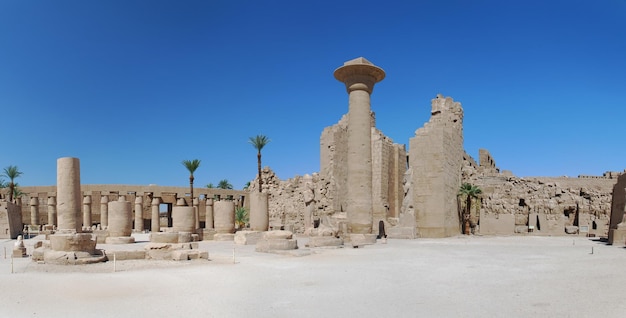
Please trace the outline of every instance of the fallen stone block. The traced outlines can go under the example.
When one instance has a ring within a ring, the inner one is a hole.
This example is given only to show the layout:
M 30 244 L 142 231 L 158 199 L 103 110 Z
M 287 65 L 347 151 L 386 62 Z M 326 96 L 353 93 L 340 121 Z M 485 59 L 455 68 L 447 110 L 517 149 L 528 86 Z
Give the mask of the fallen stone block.
M 234 239 L 234 243 L 238 245 L 252 245 L 257 244 L 263 237 L 263 233 L 265 232 L 255 231 L 239 231 L 235 233 Z

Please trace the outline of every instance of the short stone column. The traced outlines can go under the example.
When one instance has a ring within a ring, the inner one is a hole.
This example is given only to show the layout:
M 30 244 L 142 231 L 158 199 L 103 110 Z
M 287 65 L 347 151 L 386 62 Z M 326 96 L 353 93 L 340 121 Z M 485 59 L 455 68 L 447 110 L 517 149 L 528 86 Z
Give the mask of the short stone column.
M 215 229 L 218 234 L 225 234 L 234 233 L 235 229 L 234 220 L 235 222 L 235 206 L 233 201 L 227 200 L 222 200 L 214 202 L 214 217 Z
M 213 229 L 214 227 L 214 212 L 213 205 L 214 207 L 214 202 L 213 198 L 207 198 L 205 203 L 206 207 L 206 215 L 205 228 L 209 229 Z
M 351 233 L 368 234 L 372 232 L 373 209 L 372 204 L 372 169 L 371 136 L 372 120 L 371 116 L 370 97 L 375 84 L 385 78 L 385 72 L 362 57 L 343 63 L 345 64 L 334 71 L 335 78 L 345 84 L 349 97 L 349 103 L 347 135 L 347 146 L 348 150 L 347 159 L 347 215 Z
M 48 208 L 47 210 L 48 218 L 48 224 L 53 226 L 57 225 L 56 200 L 57 199 L 53 196 L 49 196 L 47 200 L 47 204 Z
M 134 221 L 135 227 L 135 231 L 138 232 L 143 232 L 144 230 L 143 213 L 143 197 L 141 196 L 137 196 L 134 203 L 135 217 Z
M 108 195 L 102 195 L 100 201 L 101 206 L 100 210 L 101 222 L 101 228 L 104 230 L 108 228 L 108 201 L 109 203 Z
M 81 200 L 80 177 L 80 163 L 78 158 L 66 157 L 57 159 L 57 198 L 58 228 L 59 232 L 76 233 L 81 231 L 80 217 L 82 200 Z
M 159 207 L 161 202 L 160 198 L 153 198 L 151 202 L 151 232 L 152 232 L 156 233 L 160 231 L 160 211 Z
M 30 204 L 31 216 L 30 215 L 31 222 L 30 220 L 31 225 L 38 225 L 39 211 L 39 202 L 38 197 L 31 197 L 30 200 Z
M 85 195 L 83 198 L 83 223 L 82 221 L 83 227 L 83 231 L 88 230 L 90 229 L 92 224 L 91 213 L 91 205 L 92 201 L 91 199 L 91 195 Z
M 250 215 L 249 219 L 250 225 L 250 229 L 254 231 L 267 231 L 269 228 L 269 209 L 268 194 L 264 192 L 252 191 L 250 193 Z
M 132 224 L 133 220 L 131 202 L 126 200 L 125 196 L 121 195 L 117 201 L 108 202 L 108 216 L 109 220 L 108 225 L 108 229 L 109 237 L 106 238 L 106 243 L 110 244 L 123 243 L 131 243 L 135 240 L 131 237 L 132 231 Z
M 191 206 L 176 206 L 172 208 L 172 220 L 173 224 L 172 228 L 174 232 L 189 232 L 193 233 L 195 224 L 194 212 L 194 208 Z

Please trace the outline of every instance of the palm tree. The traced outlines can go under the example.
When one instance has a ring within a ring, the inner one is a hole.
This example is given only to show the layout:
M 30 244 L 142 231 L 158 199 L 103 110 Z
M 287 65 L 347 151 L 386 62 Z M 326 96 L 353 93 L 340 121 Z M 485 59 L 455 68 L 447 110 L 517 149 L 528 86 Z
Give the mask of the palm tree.
M 247 190 L 249 187 L 251 183 L 249 180 L 248 183 L 247 181 L 243 188 L 243 190 Z
M 249 216 L 245 207 L 237 207 L 235 211 L 235 222 L 237 225 L 239 229 L 240 229 L 244 228 L 249 221 Z
M 212 189 L 210 188 L 215 188 L 214 184 L 212 183 L 208 183 L 206 186 L 206 187 Z
M 8 183 L 5 182 L 4 179 L 0 178 L 0 189 L 3 189 L 8 187 Z M 2 198 L 2 192 L 0 192 L 0 198 Z
M 189 180 L 190 184 L 191 204 L 193 207 L 193 200 L 194 196 L 193 195 L 193 191 L 194 173 L 200 165 L 201 160 L 195 159 L 193 160 L 184 160 L 183 159 L 182 164 L 186 167 L 190 174 Z
M 220 180 L 217 186 L 217 188 L 224 189 L 233 189 L 233 188 L 232 184 L 229 183 L 227 179 L 222 179 L 224 180 Z
M 478 187 L 469 183 L 463 183 L 459 189 L 457 196 L 460 197 L 464 197 L 466 201 L 465 208 L 465 212 L 463 215 L 463 222 L 464 234 L 469 235 L 470 233 L 470 221 L 471 207 L 473 199 L 477 199 L 482 194 L 482 190 Z
M 2 176 L 6 177 L 10 180 L 8 185 L 9 189 L 9 201 L 12 202 L 15 189 L 15 179 L 24 173 L 20 172 L 17 166 L 15 166 L 11 165 L 5 168 L 4 167 L 4 172 Z
M 256 150 L 257 148 L 258 154 L 257 152 L 258 166 L 258 172 L 259 188 L 259 192 L 261 192 L 262 191 L 261 186 L 262 188 L 261 169 L 261 151 L 265 145 L 267 145 L 270 141 L 270 139 L 266 136 L 262 135 L 258 135 L 254 137 L 249 137 L 249 143 L 253 145 Z

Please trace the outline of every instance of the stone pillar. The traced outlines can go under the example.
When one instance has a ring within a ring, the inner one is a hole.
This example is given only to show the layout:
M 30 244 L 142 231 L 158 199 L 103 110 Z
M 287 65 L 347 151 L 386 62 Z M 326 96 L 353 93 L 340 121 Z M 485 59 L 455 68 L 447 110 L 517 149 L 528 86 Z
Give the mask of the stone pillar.
M 362 57 L 344 63 L 342 67 L 335 70 L 334 75 L 337 80 L 345 83 L 349 97 L 348 125 L 347 184 L 347 214 L 349 226 L 351 233 L 368 234 L 372 232 L 372 168 L 371 135 L 372 121 L 370 105 L 370 96 L 376 83 L 382 80 L 385 76 L 384 71 Z
M 161 202 L 160 198 L 153 198 L 151 204 L 151 232 L 158 233 L 160 230 L 160 211 L 159 206 Z
M 47 200 L 48 210 L 48 224 L 53 226 L 57 225 L 56 201 L 56 198 L 53 196 L 49 196 Z
M 108 204 L 109 200 L 108 199 L 108 195 L 102 195 L 101 198 L 100 202 L 101 206 L 100 212 L 101 218 L 101 228 L 104 230 L 108 228 Z
M 193 206 L 194 213 L 195 229 L 199 229 L 200 227 L 199 208 L 199 200 L 198 198 L 194 198 L 192 202 Z
M 250 191 L 250 216 L 249 220 L 250 224 L 250 229 L 254 231 L 267 231 L 269 228 L 269 209 L 268 194 L 264 192 L 260 193 L 257 191 Z M 216 228 L 217 226 L 217 220 L 216 222 Z
M 214 227 L 214 208 L 213 210 L 214 200 L 211 198 L 207 198 L 205 203 L 206 205 L 206 215 L 205 228 L 209 229 L 213 229 Z
M 38 209 L 38 197 L 31 197 L 30 199 L 31 215 L 30 220 L 31 218 L 31 225 L 38 225 L 39 212 Z
M 131 235 L 132 231 L 132 212 L 131 205 L 130 201 L 126 200 L 125 196 L 121 195 L 117 201 L 113 201 L 108 203 L 108 219 L 109 217 L 108 227 L 109 237 L 127 237 Z
M 80 163 L 78 158 L 65 157 L 57 159 L 57 197 L 58 229 L 61 232 L 72 232 L 76 233 L 81 231 L 80 216 L 82 199 L 81 201 L 80 178 Z
M 83 223 L 82 221 L 83 226 L 83 230 L 89 230 L 92 224 L 91 215 L 91 205 L 92 201 L 91 199 L 91 195 L 85 195 L 83 199 Z
M 195 232 L 194 225 L 195 227 L 194 208 L 191 206 L 175 206 L 172 210 L 172 218 L 173 224 L 172 228 L 174 232 Z
M 135 225 L 135 231 L 138 232 L 142 232 L 144 231 L 143 212 L 143 197 L 138 195 L 135 199 L 134 205 L 135 211 L 135 217 L 134 221 Z
M 234 233 L 235 227 L 234 223 L 235 219 L 235 206 L 233 201 L 226 200 L 215 201 L 214 205 L 215 211 L 214 215 L 215 229 L 217 233 L 223 234 Z

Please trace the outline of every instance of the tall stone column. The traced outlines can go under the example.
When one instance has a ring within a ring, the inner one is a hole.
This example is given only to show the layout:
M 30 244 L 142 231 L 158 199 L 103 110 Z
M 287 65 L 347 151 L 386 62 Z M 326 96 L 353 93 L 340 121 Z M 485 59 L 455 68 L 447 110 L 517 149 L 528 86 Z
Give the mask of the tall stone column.
M 159 206 L 161 201 L 160 198 L 153 198 L 151 204 L 151 232 L 156 233 L 160 232 L 160 215 Z
M 48 210 L 48 224 L 53 226 L 57 225 L 56 201 L 56 198 L 53 196 L 49 196 L 47 200 Z
M 214 210 L 213 208 L 214 202 L 213 198 L 207 198 L 205 203 L 206 205 L 206 215 L 205 228 L 209 229 L 213 229 L 214 227 Z
M 139 195 L 135 198 L 134 207 L 135 211 L 135 215 L 134 222 L 136 232 L 140 232 L 144 231 L 143 212 L 143 197 Z
M 376 83 L 385 78 L 385 71 L 361 57 L 356 59 L 345 62 L 343 66 L 335 70 L 334 75 L 337 80 L 345 83 L 349 98 L 348 126 L 347 183 L 347 214 L 350 232 L 358 234 L 369 234 L 372 230 L 372 171 L 371 132 L 372 124 L 370 102 L 370 96 Z
M 101 204 L 100 212 L 101 218 L 101 228 L 104 230 L 108 228 L 108 204 L 109 200 L 108 199 L 108 194 L 107 196 L 106 194 L 101 196 L 100 204 Z
M 85 195 L 83 199 L 83 230 L 88 230 L 91 226 L 92 222 L 91 217 L 91 205 L 92 201 L 91 199 L 91 195 Z
M 81 231 L 80 217 L 82 200 L 81 200 L 80 177 L 80 162 L 78 158 L 66 157 L 57 159 L 57 202 L 58 224 L 58 230 L 61 232 L 72 232 L 76 233 Z
M 38 207 L 39 203 L 38 197 L 32 197 L 30 198 L 31 216 L 31 225 L 38 225 L 39 211 Z
M 195 228 L 196 230 L 200 228 L 199 206 L 199 200 L 198 198 L 194 198 L 192 201 L 194 212 L 194 218 Z

